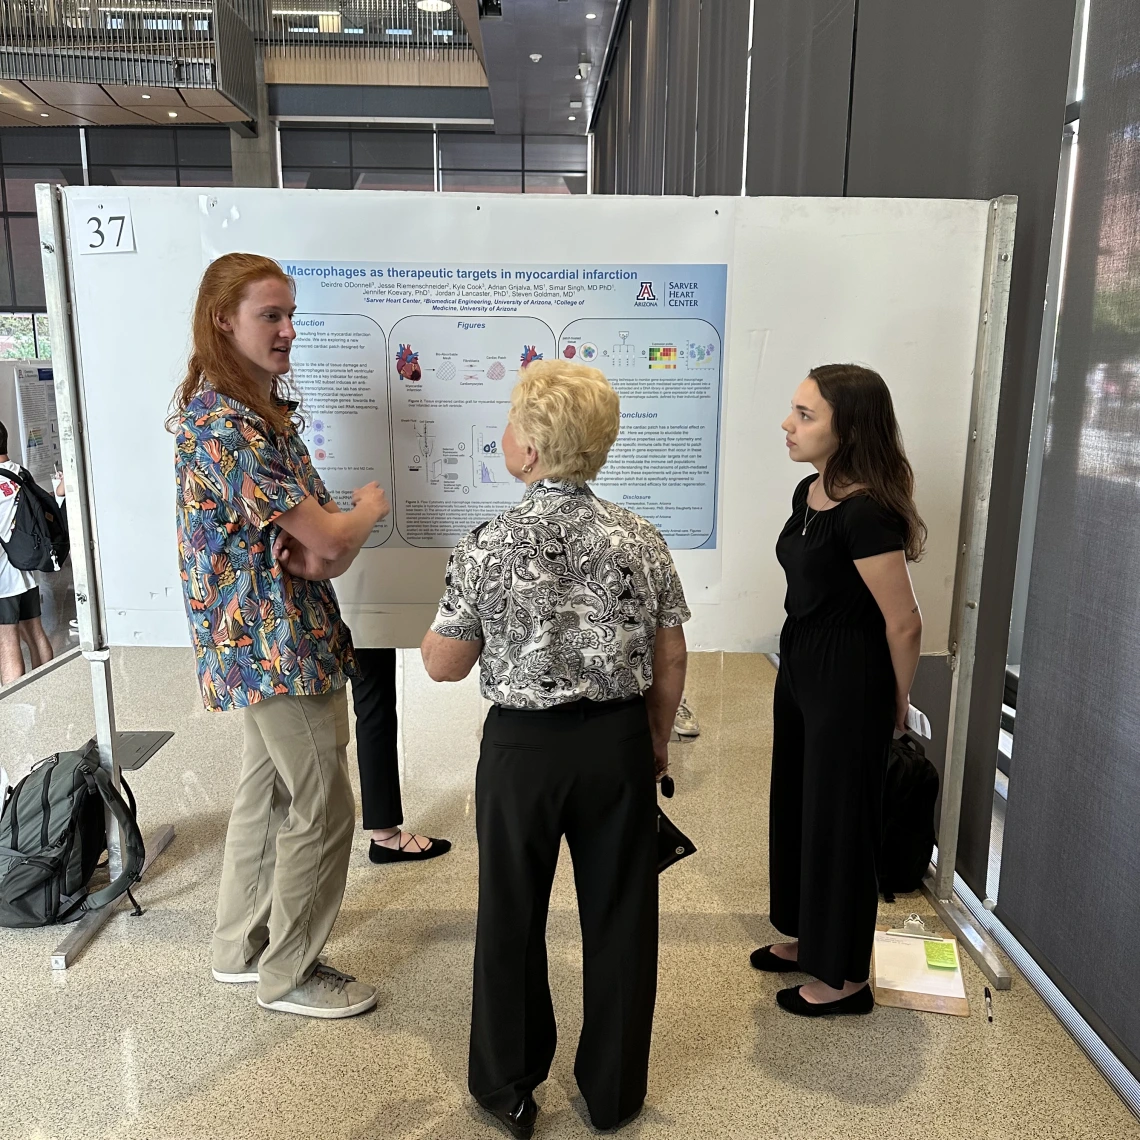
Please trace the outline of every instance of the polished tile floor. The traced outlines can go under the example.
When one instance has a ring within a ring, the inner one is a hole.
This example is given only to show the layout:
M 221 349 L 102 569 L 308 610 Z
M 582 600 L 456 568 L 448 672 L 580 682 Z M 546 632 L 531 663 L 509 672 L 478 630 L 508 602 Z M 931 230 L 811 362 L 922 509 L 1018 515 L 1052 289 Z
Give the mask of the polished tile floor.
M 178 835 L 139 890 L 147 915 L 134 919 L 122 908 L 70 972 L 52 974 L 47 961 L 59 931 L 0 931 L 0 1136 L 5 1140 L 222 1140 L 255 1137 L 271 1140 L 457 1140 L 504 1135 L 467 1098 L 465 1064 L 476 889 L 473 782 L 482 705 L 475 685 L 434 686 L 410 653 L 401 666 L 404 787 L 409 824 L 456 841 L 452 854 L 422 866 L 374 868 L 361 839 L 354 852 L 345 903 L 326 953 L 331 962 L 380 986 L 378 1010 L 347 1022 L 317 1022 L 259 1011 L 250 988 L 213 984 L 206 961 L 224 833 L 240 752 L 240 719 L 199 710 L 188 652 L 133 648 L 113 660 L 120 729 L 174 728 L 177 736 L 134 780 L 145 831 L 172 822 Z M 660 988 L 648 1108 L 623 1134 L 631 1137 L 858 1138 L 1140 1138 L 1140 1127 L 1020 975 L 1009 993 L 995 994 L 993 1025 L 981 1015 L 983 977 L 967 962 L 967 988 L 975 1014 L 964 1019 L 882 1008 L 864 1019 L 804 1023 L 779 1011 L 772 998 L 784 980 L 751 971 L 748 951 L 774 937 L 766 919 L 766 806 L 773 669 L 762 656 L 694 655 L 688 694 L 704 728 L 698 741 L 673 746 L 677 794 L 669 811 L 701 849 L 662 877 Z M 580 1002 L 580 952 L 571 878 L 563 859 L 550 917 L 550 967 L 562 1039 L 550 1080 L 538 1091 L 540 1137 L 566 1138 L 592 1135 L 571 1073 Z M 85 665 L 80 661 L 0 702 L 0 761 L 17 776 L 41 755 L 82 742 L 93 722 Z M 930 908 L 915 895 L 882 912 L 887 921 Z

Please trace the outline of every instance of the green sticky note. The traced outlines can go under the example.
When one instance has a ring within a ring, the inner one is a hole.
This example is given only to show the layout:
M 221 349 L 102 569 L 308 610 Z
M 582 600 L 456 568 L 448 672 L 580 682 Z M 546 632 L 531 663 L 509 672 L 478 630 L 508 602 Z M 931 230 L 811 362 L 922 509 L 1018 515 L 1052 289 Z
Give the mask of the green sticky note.
M 959 966 L 956 950 L 956 944 L 952 941 L 927 941 L 924 945 L 927 965 L 932 968 L 947 969 L 955 969 Z

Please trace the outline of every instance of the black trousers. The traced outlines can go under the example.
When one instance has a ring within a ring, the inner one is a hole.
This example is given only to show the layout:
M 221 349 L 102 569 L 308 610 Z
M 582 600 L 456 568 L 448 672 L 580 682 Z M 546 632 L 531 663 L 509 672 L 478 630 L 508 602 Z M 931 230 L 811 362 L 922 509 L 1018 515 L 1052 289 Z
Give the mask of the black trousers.
M 403 814 L 398 765 L 398 726 L 396 696 L 396 649 L 356 649 L 358 675 L 352 679 L 353 704 L 356 720 L 357 755 L 360 778 L 363 828 L 369 830 L 397 827 L 403 823 Z
M 549 900 L 562 834 L 566 836 L 573 862 L 583 943 L 584 1018 L 574 1072 L 596 1128 L 611 1128 L 638 1109 L 645 1097 L 656 988 L 658 929 L 655 778 L 652 746 L 644 700 L 619 703 L 580 702 L 545 712 L 522 712 L 493 707 L 486 718 L 476 784 L 479 890 L 469 1071 L 469 1090 L 484 1106 L 509 1110 L 547 1078 L 556 1048 L 556 1028 L 547 972 L 546 929 Z
M 838 627 L 812 628 L 789 620 L 784 629 L 774 701 L 774 732 L 769 827 L 770 919 L 779 932 L 799 940 L 798 960 L 803 970 L 835 988 L 868 978 L 878 903 L 876 860 L 881 837 L 883 780 L 893 732 L 896 684 L 887 641 L 882 631 Z

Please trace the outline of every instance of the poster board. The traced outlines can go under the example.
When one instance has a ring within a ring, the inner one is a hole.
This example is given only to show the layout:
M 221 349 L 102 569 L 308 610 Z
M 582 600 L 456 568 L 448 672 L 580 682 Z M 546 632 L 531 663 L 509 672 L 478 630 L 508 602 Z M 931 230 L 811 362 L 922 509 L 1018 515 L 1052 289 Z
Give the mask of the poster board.
M 9 432 L 8 452 L 11 459 L 27 468 L 40 485 L 50 491 L 53 487 L 53 473 L 61 464 L 61 449 L 55 399 L 54 380 L 50 360 L 0 361 L 0 422 L 4 423 Z
M 161 426 L 187 357 L 189 317 L 198 280 L 210 257 L 236 248 L 267 254 L 296 269 L 322 269 L 323 276 L 299 274 L 298 373 L 317 405 L 319 367 L 339 367 L 342 388 L 355 357 L 373 425 L 356 435 L 377 441 L 370 455 L 343 425 L 315 442 L 334 417 L 313 414 L 306 428 L 317 465 L 341 496 L 353 479 L 375 472 L 395 502 L 393 516 L 336 587 L 359 644 L 417 645 L 434 611 L 451 537 L 470 513 L 415 529 L 411 476 L 430 486 L 432 461 L 455 460 L 435 474 L 468 472 L 468 501 L 499 509 L 498 465 L 488 448 L 504 423 L 510 375 L 527 347 L 567 354 L 606 366 L 623 396 L 623 411 L 672 412 L 688 433 L 685 482 L 670 484 L 668 450 L 633 471 L 652 497 L 640 510 L 667 530 L 693 612 L 688 639 L 693 650 L 773 651 L 778 643 L 785 583 L 772 549 L 803 469 L 788 462 L 780 428 L 792 391 L 811 366 L 836 359 L 876 366 L 891 386 L 931 536 L 927 556 L 913 571 L 926 622 L 926 652 L 947 651 L 989 208 L 986 202 L 891 199 L 581 198 L 556 201 L 498 196 L 253 190 L 117 189 L 114 210 L 125 217 L 130 246 L 102 256 L 83 248 L 107 222 L 107 198 L 96 188 L 65 189 L 68 260 L 110 643 L 181 646 L 187 638 L 174 543 L 172 440 Z M 464 289 L 410 295 L 405 306 L 368 302 L 353 281 L 439 281 L 388 276 L 389 271 L 449 270 Z M 702 345 L 719 351 L 714 378 L 684 407 L 659 379 L 678 365 Z M 467 349 L 441 330 L 442 317 L 471 323 L 543 321 Z M 482 277 L 458 277 L 458 272 L 531 274 L 529 305 L 492 313 L 502 300 Z M 410 408 L 409 385 L 462 385 L 465 369 L 481 375 L 452 408 Z M 621 290 L 620 306 L 607 308 L 581 292 L 592 281 Z M 646 492 L 635 480 L 598 487 L 619 501 Z M 419 381 L 400 372 L 402 345 L 418 356 Z M 677 323 L 677 313 L 712 327 L 704 341 Z M 633 360 L 599 357 L 632 339 Z M 409 450 L 424 427 L 422 450 Z M 621 276 L 587 279 L 584 271 Z

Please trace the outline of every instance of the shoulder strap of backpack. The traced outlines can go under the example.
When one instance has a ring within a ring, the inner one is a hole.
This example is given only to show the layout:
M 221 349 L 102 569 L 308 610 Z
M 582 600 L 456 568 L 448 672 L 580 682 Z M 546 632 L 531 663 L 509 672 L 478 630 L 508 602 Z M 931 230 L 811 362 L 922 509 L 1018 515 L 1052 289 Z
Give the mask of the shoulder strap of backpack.
M 145 846 L 133 811 L 134 797 L 127 788 L 132 800 L 130 806 L 116 790 L 107 774 L 93 757 L 88 757 L 85 767 L 85 774 L 92 782 L 118 823 L 123 846 L 122 854 L 123 864 L 121 873 L 107 886 L 88 895 L 83 905 L 83 910 L 94 910 L 114 900 L 140 879 L 145 855 Z
M 20 466 L 16 472 L 6 467 L 0 470 L 0 476 L 24 487 L 34 480 L 30 473 L 24 468 Z

